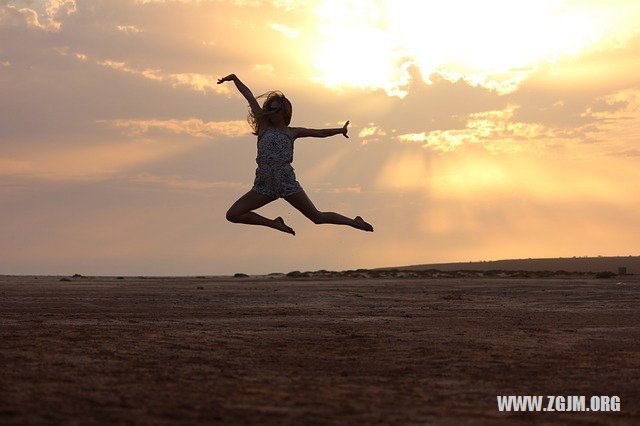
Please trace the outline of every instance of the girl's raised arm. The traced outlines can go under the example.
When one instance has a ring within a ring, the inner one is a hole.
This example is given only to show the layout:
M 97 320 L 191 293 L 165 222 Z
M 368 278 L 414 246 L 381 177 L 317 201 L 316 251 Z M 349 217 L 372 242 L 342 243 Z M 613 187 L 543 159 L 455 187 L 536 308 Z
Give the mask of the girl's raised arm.
M 249 88 L 240 81 L 235 74 L 231 74 L 223 78 L 218 79 L 218 84 L 228 81 L 233 81 L 239 91 L 247 100 L 251 108 L 254 113 L 260 112 L 261 109 L 257 101 Z
M 311 137 L 315 137 L 322 138 L 331 136 L 339 134 L 343 134 L 344 137 L 348 138 L 347 129 L 349 122 L 348 120 L 344 125 L 344 126 L 340 128 L 320 129 L 292 128 L 294 134 L 294 138 Z

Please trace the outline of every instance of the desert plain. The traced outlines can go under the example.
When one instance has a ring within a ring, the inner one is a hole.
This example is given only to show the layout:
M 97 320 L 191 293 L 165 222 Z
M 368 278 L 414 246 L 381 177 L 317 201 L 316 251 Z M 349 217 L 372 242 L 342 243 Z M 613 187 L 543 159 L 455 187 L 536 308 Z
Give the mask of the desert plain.
M 0 276 L 0 424 L 208 424 L 303 425 L 544 424 L 640 424 L 640 275 L 597 278 L 592 274 L 572 275 L 480 274 L 476 276 L 327 276 L 313 274 L 309 276 L 213 277 L 90 277 Z M 499 412 L 497 395 L 586 396 L 587 408 L 591 396 L 619 396 L 620 412 Z

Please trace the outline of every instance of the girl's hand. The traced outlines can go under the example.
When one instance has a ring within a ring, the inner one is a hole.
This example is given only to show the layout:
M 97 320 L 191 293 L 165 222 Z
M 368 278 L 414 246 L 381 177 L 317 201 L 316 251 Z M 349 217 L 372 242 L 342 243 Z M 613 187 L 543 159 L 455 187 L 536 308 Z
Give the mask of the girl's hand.
M 347 136 L 347 131 L 348 131 L 347 127 L 349 123 L 349 121 L 347 121 L 344 125 L 342 129 L 342 133 L 345 138 L 349 138 L 348 134 Z
M 227 81 L 232 81 L 236 79 L 236 78 L 235 74 L 231 74 L 223 78 L 218 79 L 217 85 Z

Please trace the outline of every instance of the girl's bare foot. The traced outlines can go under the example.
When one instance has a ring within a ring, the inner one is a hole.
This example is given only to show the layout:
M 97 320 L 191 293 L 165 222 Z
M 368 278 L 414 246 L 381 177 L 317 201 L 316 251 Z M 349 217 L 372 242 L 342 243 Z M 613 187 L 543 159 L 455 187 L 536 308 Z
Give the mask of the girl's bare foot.
M 275 224 L 274 228 L 279 230 L 283 232 L 289 233 L 293 235 L 295 235 L 295 231 L 284 223 L 284 220 L 280 217 L 276 217 L 278 218 L 274 219 L 274 224 Z
M 366 231 L 371 232 L 373 232 L 373 226 L 366 222 L 359 216 L 358 216 L 354 219 L 355 225 L 356 223 L 356 228 Z

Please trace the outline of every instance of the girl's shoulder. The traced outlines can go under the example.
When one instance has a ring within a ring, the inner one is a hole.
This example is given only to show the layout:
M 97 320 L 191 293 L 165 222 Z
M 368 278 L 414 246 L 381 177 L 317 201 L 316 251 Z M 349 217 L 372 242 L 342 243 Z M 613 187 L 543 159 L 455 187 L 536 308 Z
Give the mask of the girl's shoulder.
M 287 133 L 291 138 L 293 140 L 297 139 L 299 135 L 301 128 L 297 127 L 287 127 Z
M 296 139 L 297 135 L 297 133 L 296 128 L 292 127 L 285 127 L 287 128 L 280 130 L 284 133 L 291 138 L 292 141 Z

